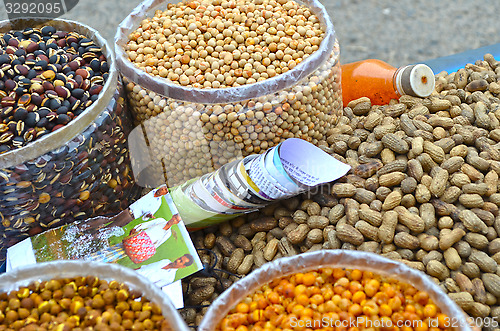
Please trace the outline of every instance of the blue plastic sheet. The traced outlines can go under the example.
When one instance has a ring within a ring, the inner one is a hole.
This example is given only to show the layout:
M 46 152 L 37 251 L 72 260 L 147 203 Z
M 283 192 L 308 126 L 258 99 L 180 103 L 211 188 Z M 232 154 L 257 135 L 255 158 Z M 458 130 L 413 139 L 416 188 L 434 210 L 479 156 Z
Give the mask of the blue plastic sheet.
M 466 63 L 474 63 L 478 60 L 482 60 L 484 55 L 487 53 L 489 53 L 493 55 L 495 59 L 500 60 L 500 43 L 496 43 L 498 44 L 494 44 L 463 52 L 447 56 L 432 59 L 422 62 L 427 65 L 437 74 L 443 71 L 450 73 L 454 72 L 461 68 L 465 67 Z

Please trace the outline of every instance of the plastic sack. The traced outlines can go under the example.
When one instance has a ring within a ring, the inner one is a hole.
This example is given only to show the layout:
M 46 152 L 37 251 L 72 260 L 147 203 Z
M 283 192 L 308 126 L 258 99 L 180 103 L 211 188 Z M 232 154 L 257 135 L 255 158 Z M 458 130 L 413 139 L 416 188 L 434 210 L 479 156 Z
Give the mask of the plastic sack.
M 141 188 L 135 185 L 131 170 L 127 137 L 133 125 L 123 95 L 123 87 L 116 68 L 112 49 L 96 30 L 77 22 L 59 19 L 50 21 L 24 19 L 16 21 L 14 26 L 8 21 L 0 21 L 0 33 L 24 28 L 50 25 L 61 31 L 73 31 L 89 37 L 100 47 L 106 56 L 109 67 L 109 76 L 97 100 L 76 118 L 63 127 L 23 147 L 0 154 L 0 264 L 5 258 L 6 248 L 30 235 L 77 220 L 81 220 L 100 215 L 118 213 L 139 197 Z
M 301 272 L 326 267 L 337 267 L 370 271 L 380 275 L 390 277 L 409 284 L 420 290 L 425 290 L 443 313 L 453 318 L 453 324 L 460 326 L 452 330 L 471 330 L 464 313 L 426 274 L 411 268 L 402 263 L 385 258 L 377 254 L 359 251 L 341 250 L 322 250 L 279 259 L 266 264 L 237 282 L 224 292 L 211 304 L 198 329 L 200 331 L 212 331 L 231 309 L 245 297 L 264 285 L 275 279 Z
M 138 27 L 143 19 L 153 16 L 155 10 L 165 10 L 169 2 L 158 0 L 145 0 L 120 24 L 115 37 L 115 49 L 118 67 L 124 79 L 131 110 L 139 127 L 134 130 L 129 141 L 137 155 L 132 155 L 134 173 L 139 185 L 156 187 L 164 183 L 171 187 L 190 179 L 214 171 L 224 164 L 249 155 L 263 152 L 288 138 L 301 138 L 320 146 L 327 146 L 326 138 L 328 131 L 336 125 L 342 113 L 340 78 L 339 47 L 333 25 L 324 7 L 316 0 L 303 1 L 319 18 L 325 30 L 325 36 L 318 50 L 291 70 L 260 82 L 236 87 L 202 89 L 178 85 L 158 76 L 153 76 L 138 68 L 130 61 L 124 49 L 131 33 Z
M 92 276 L 109 281 L 114 280 L 127 285 L 130 289 L 137 290 L 145 297 L 152 302 L 157 304 L 161 307 L 163 315 L 170 325 L 172 331 L 188 331 L 189 329 L 184 321 L 164 292 L 147 279 L 131 269 L 115 264 L 80 261 L 54 261 L 20 267 L 13 270 L 0 276 L 0 292 L 7 292 L 19 289 L 20 287 L 29 285 L 32 281 L 44 281 L 53 279 Z

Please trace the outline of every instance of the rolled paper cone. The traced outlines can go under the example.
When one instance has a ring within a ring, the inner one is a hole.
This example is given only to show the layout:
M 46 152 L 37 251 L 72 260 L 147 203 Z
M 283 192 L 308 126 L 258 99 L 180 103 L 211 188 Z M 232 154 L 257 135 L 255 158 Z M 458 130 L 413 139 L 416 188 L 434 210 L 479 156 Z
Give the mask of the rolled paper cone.
M 257 209 L 275 201 L 291 197 L 321 184 L 333 181 L 345 175 L 349 171 L 350 166 L 339 161 L 319 148 L 302 139 L 291 138 L 263 154 L 248 156 L 240 161 L 226 164 L 218 171 L 190 181 L 172 190 L 172 198 L 186 226 L 190 228 L 198 228 L 211 225 Z M 261 206 L 256 206 L 254 210 L 250 204 L 260 200 Z M 244 211 L 242 207 L 249 207 Z

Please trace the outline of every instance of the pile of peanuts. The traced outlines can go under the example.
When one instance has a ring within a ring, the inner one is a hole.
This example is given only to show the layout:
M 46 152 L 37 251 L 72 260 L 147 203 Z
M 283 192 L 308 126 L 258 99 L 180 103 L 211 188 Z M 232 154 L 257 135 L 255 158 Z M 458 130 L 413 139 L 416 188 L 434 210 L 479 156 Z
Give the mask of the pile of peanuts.
M 228 314 L 221 319 L 216 329 L 222 331 L 241 331 L 280 328 L 300 331 L 308 329 L 323 330 L 331 330 L 335 327 L 347 329 L 351 326 L 358 329 L 366 328 L 373 329 L 377 328 L 390 330 L 396 327 L 402 330 L 426 331 L 431 328 L 435 331 L 449 329 L 451 319 L 440 310 L 425 291 L 420 291 L 411 285 L 389 278 L 385 278 L 371 272 L 333 268 L 324 268 L 319 270 L 295 274 L 275 280 L 242 299 Z
M 159 172 L 152 177 L 164 178 L 170 187 L 210 172 L 233 160 L 264 151 L 291 137 L 301 138 L 315 144 L 326 144 L 327 131 L 337 123 L 341 113 L 340 79 L 338 58 L 339 50 L 337 41 L 325 31 L 325 25 L 314 12 L 298 2 L 281 0 L 204 0 L 200 1 L 185 1 L 169 5 L 165 11 L 157 11 L 154 17 L 144 19 L 139 28 L 131 33 L 124 48 L 130 62 L 136 66 L 138 73 L 146 72 L 159 79 L 165 78 L 165 93 L 150 90 L 146 83 L 137 84 L 137 77 L 124 77 L 132 112 L 136 123 L 143 125 L 153 165 Z M 176 94 L 181 87 L 198 89 L 183 90 L 191 99 Z M 290 75 L 285 83 L 276 82 L 280 75 Z M 312 55 L 317 55 L 323 60 L 308 63 Z M 210 92 L 211 101 L 198 91 Z M 232 96 L 230 100 L 219 101 L 227 95 Z
M 161 308 L 156 304 L 149 301 L 136 290 L 132 290 L 125 284 L 114 281 L 103 280 L 93 276 L 84 277 L 64 278 L 32 283 L 13 291 L 0 293 L 0 330 L 107 330 L 172 330 L 162 314 Z
M 402 262 L 429 275 L 470 316 L 484 322 L 483 330 L 495 330 L 494 321 L 500 321 L 500 185 L 500 63 L 487 53 L 483 59 L 450 74 L 443 72 L 436 75 L 436 92 L 424 99 L 407 96 L 383 106 L 372 106 L 367 97 L 353 101 L 345 108 L 339 124 L 328 132 L 326 151 L 352 166 L 352 170 L 341 179 L 314 192 L 289 199 L 226 223 L 199 231 L 192 235 L 196 247 L 212 249 L 218 257 L 216 267 L 238 275 L 245 275 L 269 261 L 303 252 L 325 249 L 347 249 L 374 252 Z M 216 278 L 191 279 L 189 289 L 190 298 L 199 303 L 210 303 L 223 290 L 239 278 L 220 273 L 221 283 Z M 187 322 L 196 324 L 205 311 L 183 311 Z M 202 252 L 201 259 L 208 263 L 215 262 L 211 256 Z

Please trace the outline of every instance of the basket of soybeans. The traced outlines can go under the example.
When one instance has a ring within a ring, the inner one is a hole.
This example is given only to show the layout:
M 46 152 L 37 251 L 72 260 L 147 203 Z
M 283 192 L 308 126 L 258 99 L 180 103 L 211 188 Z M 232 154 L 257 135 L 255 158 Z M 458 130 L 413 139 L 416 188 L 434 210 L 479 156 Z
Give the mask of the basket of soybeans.
M 339 56 L 339 47 L 333 25 L 324 7 L 316 0 L 302 2 L 275 0 L 207 0 L 172 3 L 150 0 L 139 5 L 119 26 L 116 37 L 116 52 L 120 70 L 124 78 L 132 111 L 137 124 L 141 124 L 141 138 L 147 148 L 152 168 L 160 172 L 160 180 L 171 186 L 209 172 L 234 159 L 261 152 L 291 137 L 301 138 L 320 146 L 327 146 L 326 138 L 341 116 L 341 98 Z

